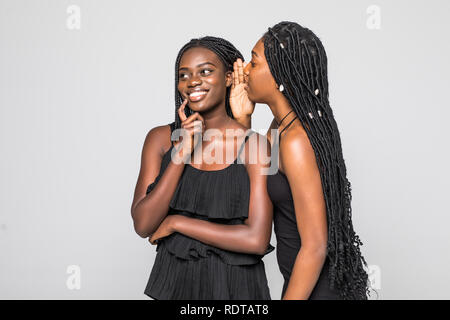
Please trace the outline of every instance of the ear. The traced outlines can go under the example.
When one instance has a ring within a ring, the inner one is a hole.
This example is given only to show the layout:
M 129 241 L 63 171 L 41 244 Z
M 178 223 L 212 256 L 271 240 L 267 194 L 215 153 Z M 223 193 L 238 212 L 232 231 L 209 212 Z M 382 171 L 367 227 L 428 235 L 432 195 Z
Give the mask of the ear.
M 232 85 L 233 79 L 233 73 L 232 71 L 228 71 L 228 73 L 227 71 L 225 75 L 226 77 L 226 87 L 228 87 Z

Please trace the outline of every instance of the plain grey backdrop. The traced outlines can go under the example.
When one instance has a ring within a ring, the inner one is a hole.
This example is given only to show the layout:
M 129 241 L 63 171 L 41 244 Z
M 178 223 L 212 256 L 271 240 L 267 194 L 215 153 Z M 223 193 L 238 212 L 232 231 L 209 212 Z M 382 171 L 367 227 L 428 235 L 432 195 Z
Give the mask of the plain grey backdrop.
M 449 104 L 446 97 L 450 86 L 449 1 L 282 1 L 154 1 L 58 0 L 48 1 L 0 0 L 0 148 L 0 299 L 150 299 L 143 294 L 155 255 L 155 247 L 134 233 L 130 208 L 139 169 L 141 151 L 146 133 L 154 127 L 174 120 L 174 62 L 179 49 L 192 38 L 210 35 L 228 38 L 249 60 L 252 47 L 268 27 L 283 20 L 295 21 L 313 30 L 323 42 L 328 56 L 330 100 L 341 133 L 344 156 L 353 190 L 353 219 L 355 230 L 363 242 L 362 252 L 371 268 L 371 278 L 378 291 L 378 299 L 448 299 L 450 259 L 449 212 Z M 281 299 L 282 280 L 274 252 L 264 258 L 272 299 Z M 257 104 L 252 129 L 265 132 L 272 119 L 268 106 Z M 74 21 L 78 9 L 80 29 Z M 271 244 L 277 245 L 273 234 Z

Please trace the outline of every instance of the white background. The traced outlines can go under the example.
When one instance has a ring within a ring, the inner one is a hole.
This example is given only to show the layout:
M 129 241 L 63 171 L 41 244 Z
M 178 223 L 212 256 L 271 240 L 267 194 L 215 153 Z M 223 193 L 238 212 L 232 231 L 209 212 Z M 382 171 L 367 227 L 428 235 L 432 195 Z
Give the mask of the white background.
M 353 190 L 353 219 L 355 230 L 363 242 L 362 252 L 369 265 L 378 266 L 379 299 L 448 299 L 450 259 L 449 212 L 449 106 L 448 99 L 450 62 L 449 23 L 450 2 L 446 1 L 210 1 L 48 1 L 0 0 L 0 7 L 0 278 L 0 299 L 150 299 L 143 294 L 155 255 L 155 248 L 134 232 L 130 209 L 140 163 L 140 154 L 146 133 L 155 126 L 170 123 L 174 118 L 174 62 L 179 49 L 192 38 L 210 35 L 222 37 L 232 42 L 249 60 L 252 47 L 267 28 L 283 20 L 294 21 L 313 30 L 323 42 L 328 56 L 330 99 L 341 133 L 344 156 Z M 280 299 L 282 280 L 274 252 L 264 258 L 272 299 Z M 253 130 L 266 130 L 272 118 L 267 105 L 257 105 L 253 122 Z M 78 5 L 81 11 L 81 29 L 72 30 L 67 27 L 68 5 Z M 69 265 L 78 265 L 81 271 L 80 290 L 71 290 L 66 286 Z M 372 4 L 380 8 L 380 29 L 370 29 L 366 23 L 372 15 L 366 11 Z M 273 234 L 271 244 L 277 245 Z

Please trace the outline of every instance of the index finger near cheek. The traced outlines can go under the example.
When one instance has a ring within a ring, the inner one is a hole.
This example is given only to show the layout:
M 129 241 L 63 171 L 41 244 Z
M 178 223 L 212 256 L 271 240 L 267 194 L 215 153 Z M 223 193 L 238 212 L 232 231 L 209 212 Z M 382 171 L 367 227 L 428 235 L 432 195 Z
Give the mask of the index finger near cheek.
M 178 114 L 181 121 L 182 122 L 186 120 L 187 118 L 184 112 L 184 110 L 188 100 L 186 99 L 185 99 L 178 109 Z
M 201 115 L 197 112 L 194 113 L 188 117 L 187 118 L 184 122 L 184 124 L 188 124 L 193 122 L 196 119 L 201 119 L 199 120 L 203 121 L 203 119 Z
M 202 117 L 198 112 L 196 116 L 203 124 L 205 122 L 203 117 Z
M 194 127 L 198 127 L 199 129 L 203 129 L 203 122 L 200 120 L 194 120 Z

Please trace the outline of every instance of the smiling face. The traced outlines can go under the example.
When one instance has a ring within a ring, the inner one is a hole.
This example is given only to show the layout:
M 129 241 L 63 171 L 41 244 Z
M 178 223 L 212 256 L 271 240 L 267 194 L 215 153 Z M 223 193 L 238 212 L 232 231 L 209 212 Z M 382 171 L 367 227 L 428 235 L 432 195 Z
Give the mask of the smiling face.
M 244 69 L 244 73 L 247 77 L 247 85 L 246 89 L 250 100 L 257 103 L 264 103 L 268 104 L 277 95 L 281 94 L 277 87 L 277 85 L 271 73 L 266 59 L 264 53 L 264 44 L 261 37 L 252 49 L 252 59 Z
M 226 72 L 223 62 L 220 59 L 213 51 L 203 47 L 194 47 L 185 51 L 180 61 L 178 72 L 178 89 L 183 98 L 189 98 L 188 105 L 194 112 L 205 112 L 221 104 L 225 106 L 226 88 L 232 84 L 232 71 Z

